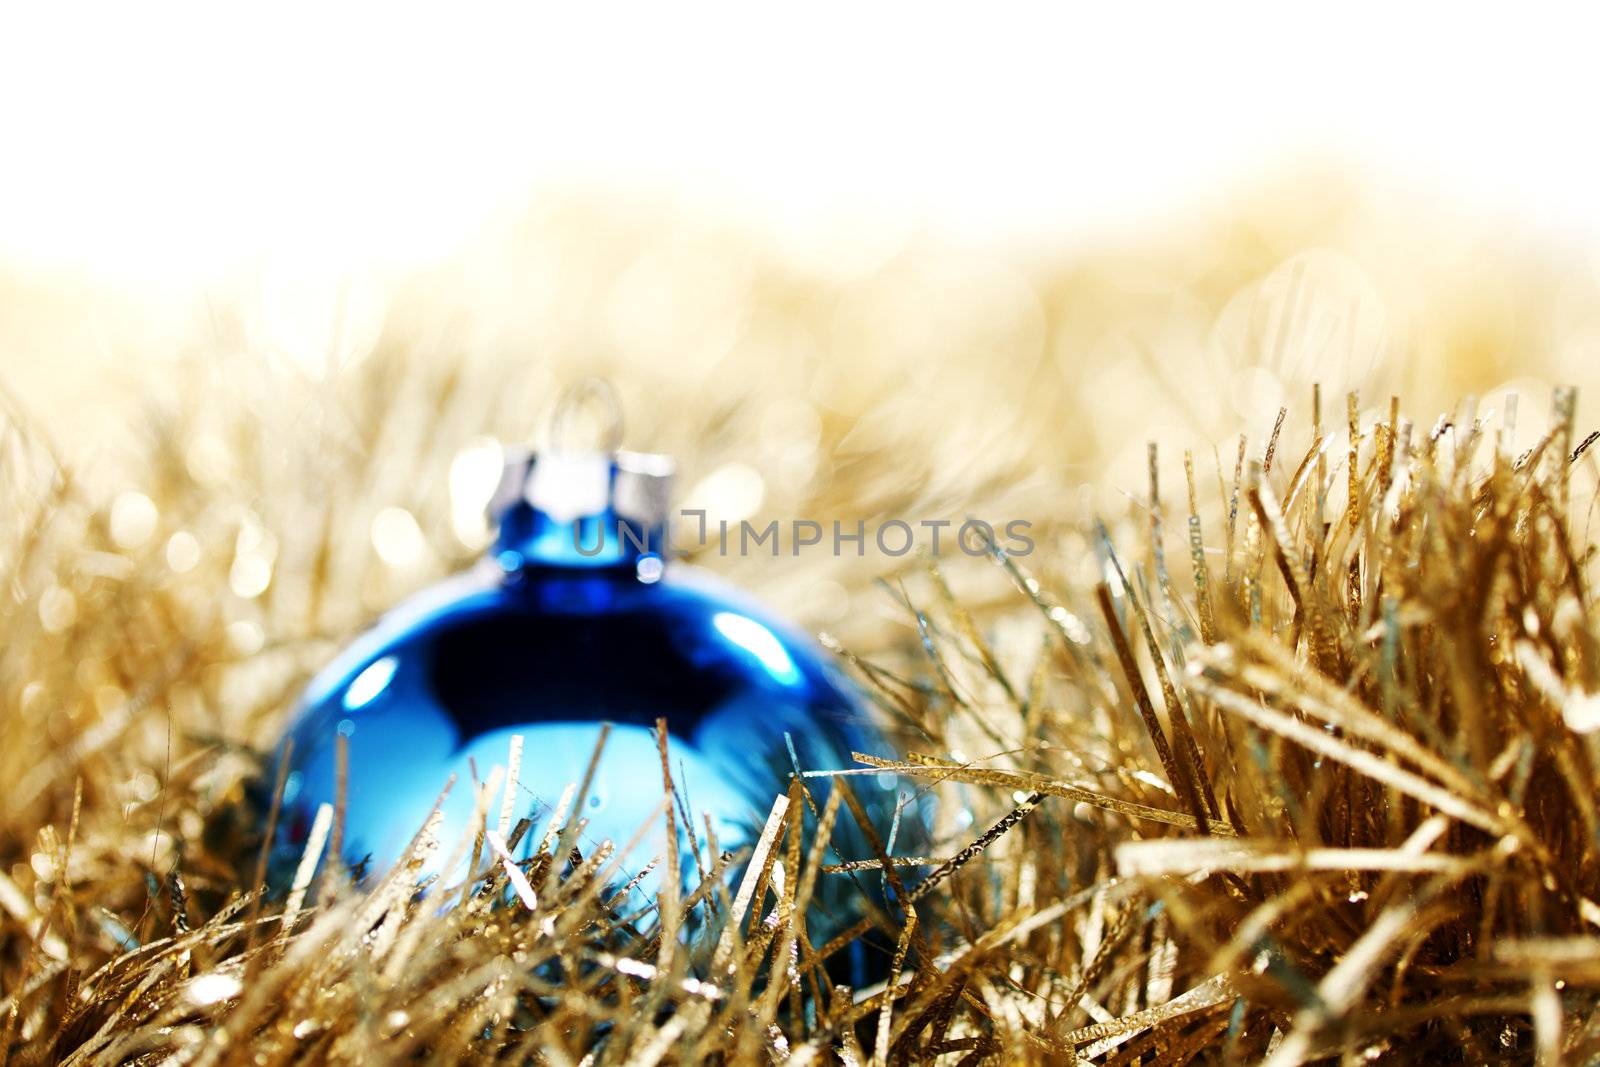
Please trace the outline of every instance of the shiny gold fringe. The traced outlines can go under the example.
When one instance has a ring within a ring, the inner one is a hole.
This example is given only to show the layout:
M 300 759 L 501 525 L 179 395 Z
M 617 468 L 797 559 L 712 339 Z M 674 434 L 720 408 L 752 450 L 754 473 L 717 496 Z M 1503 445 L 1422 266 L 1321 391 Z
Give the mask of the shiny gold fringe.
M 323 621 L 348 552 L 330 515 L 292 537 L 245 513 L 206 510 L 218 493 L 172 468 L 157 495 L 163 517 L 225 533 L 230 552 L 194 563 L 181 539 L 132 550 L 112 506 L 83 487 L 20 416 L 7 420 L 0 466 L 9 500 L 0 569 L 8 607 L 0 639 L 0 862 L 0 1060 L 23 1064 L 519 1061 L 564 1064 L 742 1061 L 958 1064 L 990 1060 L 1110 1064 L 1210 1062 L 1586 1062 L 1600 1056 L 1600 734 L 1600 630 L 1589 587 L 1594 473 L 1569 390 L 1556 392 L 1550 432 L 1524 455 L 1510 452 L 1511 430 L 1466 406 L 1422 433 L 1392 403 L 1375 419 L 1351 396 L 1346 432 L 1324 424 L 1321 396 L 1239 450 L 1230 485 L 1219 456 L 1215 492 L 1185 453 L 1187 565 L 1168 570 L 1155 448 L 1144 521 L 1093 532 L 1062 522 L 1036 557 L 980 560 L 990 591 L 973 603 L 932 559 L 902 569 L 889 602 L 906 612 L 902 640 L 847 654 L 910 753 L 794 777 L 749 855 L 723 855 L 714 840 L 689 838 L 704 881 L 683 891 L 668 879 L 656 907 L 629 914 L 614 887 L 652 860 L 632 841 L 576 852 L 582 782 L 547 827 L 513 824 L 503 797 L 536 770 L 516 752 L 478 784 L 474 833 L 441 841 L 431 819 L 395 871 L 362 889 L 337 865 L 340 811 L 322 811 L 286 900 L 260 898 L 260 835 L 240 804 L 242 781 L 275 771 L 258 757 L 308 670 L 363 614 L 352 608 L 327 626 L 226 623 L 207 598 L 263 556 L 310 578 L 276 610 Z M 832 826 L 865 818 L 852 784 L 886 770 L 938 795 L 941 819 L 932 856 L 890 855 L 891 827 L 867 827 L 874 855 L 840 856 L 828 845 Z M 821 945 L 809 935 L 806 909 L 823 878 L 891 886 L 893 914 L 863 895 L 861 922 Z M 889 981 L 864 990 L 834 986 L 823 964 L 855 936 L 873 939 L 892 961 Z M 472 877 L 419 898 L 412 879 L 437 850 L 469 861 Z M 670 757 L 663 737 L 660 817 L 672 822 Z M 540 843 L 531 862 L 509 859 L 528 834 Z M 1057 566 L 1066 550 L 1095 560 L 1090 568 Z M 175 427 L 156 450 L 187 446 Z

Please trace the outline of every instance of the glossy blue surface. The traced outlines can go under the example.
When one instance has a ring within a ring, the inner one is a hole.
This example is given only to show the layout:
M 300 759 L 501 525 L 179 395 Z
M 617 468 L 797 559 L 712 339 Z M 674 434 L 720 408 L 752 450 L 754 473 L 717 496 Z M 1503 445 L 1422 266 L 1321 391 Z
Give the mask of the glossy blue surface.
M 507 764 L 513 735 L 525 739 L 513 815 L 534 825 L 513 850 L 522 859 L 536 851 L 564 790 L 583 777 L 605 722 L 611 730 L 579 817 L 587 820 L 576 846 L 587 856 L 605 839 L 623 847 L 647 824 L 653 829 L 622 865 L 621 883 L 666 849 L 656 720 L 666 719 L 673 779 L 703 847 L 708 819 L 722 851 L 753 845 L 776 798 L 788 790 L 793 771 L 852 768 L 852 750 L 890 755 L 853 685 L 815 642 L 775 618 L 747 595 L 699 570 L 666 562 L 666 490 L 671 468 L 662 456 L 568 454 L 511 457 L 492 511 L 500 535 L 480 566 L 402 603 L 336 658 L 312 682 L 287 731 L 293 747 L 273 856 L 274 881 L 281 885 L 300 858 L 319 805 L 336 801 L 336 738 L 345 736 L 350 754 L 341 858 L 348 867 L 377 875 L 392 865 L 424 822 L 446 780 L 455 775 L 430 873 L 458 878 L 465 870 L 440 871 L 471 823 L 475 777 Z M 815 945 L 859 918 L 863 893 L 882 894 L 878 875 L 822 875 L 807 922 Z M 881 839 L 888 839 L 901 784 L 892 774 L 851 779 Z M 840 812 L 828 861 L 870 859 L 873 851 L 849 812 Z M 842 976 L 858 983 L 881 968 L 893 946 L 852 944 Z M 914 805 L 901 817 L 896 855 L 919 854 L 926 848 L 925 823 Z M 635 907 L 651 903 L 659 884 L 654 875 L 635 887 Z M 695 881 L 696 864 L 685 837 L 680 877 Z M 819 804 L 825 801 L 832 779 L 807 780 Z M 490 823 L 499 821 L 500 797 L 493 797 Z
M 582 815 L 590 821 L 577 846 L 587 855 L 605 838 L 623 846 L 655 811 L 663 795 L 654 726 L 657 716 L 667 719 L 673 768 L 704 843 L 702 813 L 710 817 L 722 850 L 753 844 L 776 796 L 787 790 L 793 767 L 785 733 L 803 770 L 851 767 L 851 750 L 888 754 L 851 684 L 817 644 L 778 621 L 743 593 L 690 566 L 659 567 L 635 557 L 605 568 L 531 563 L 506 572 L 502 551 L 476 569 L 399 605 L 327 667 L 312 684 L 290 728 L 294 748 L 274 866 L 290 870 L 303 847 L 318 806 L 335 796 L 335 736 L 346 735 L 350 756 L 343 860 L 376 873 L 393 863 L 425 819 L 449 774 L 459 779 L 446 805 L 439 862 L 468 825 L 473 804 L 470 759 L 483 779 L 494 765 L 506 765 L 511 735 L 525 737 L 516 812 L 535 821 L 517 849 L 520 859 L 532 853 L 565 786 L 582 778 L 603 721 L 614 724 Z M 836 930 L 855 918 L 850 894 L 878 890 L 879 877 L 823 876 L 813 936 Z M 882 837 L 887 838 L 899 784 L 891 775 L 852 778 Z M 844 811 L 833 838 L 838 859 L 870 859 L 871 849 Z M 900 855 L 922 847 L 915 811 L 902 819 Z M 635 869 L 664 848 L 660 830 L 631 857 Z M 640 907 L 653 897 L 655 883 L 647 880 L 636 892 Z M 827 795 L 828 779 L 810 779 L 819 802 Z M 695 869 L 685 848 L 684 874 Z

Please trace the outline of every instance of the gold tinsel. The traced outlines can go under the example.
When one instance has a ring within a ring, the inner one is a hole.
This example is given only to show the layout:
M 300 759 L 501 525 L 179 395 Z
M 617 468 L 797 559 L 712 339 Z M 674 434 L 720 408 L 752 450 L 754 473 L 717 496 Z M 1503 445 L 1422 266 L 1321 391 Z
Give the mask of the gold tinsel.
M 1092 427 L 1063 425 L 1060 393 L 998 435 L 926 402 L 987 381 L 970 403 L 987 410 L 1051 377 L 1038 360 L 994 365 L 993 350 L 1036 329 L 1007 318 L 956 376 L 877 418 L 904 380 L 840 370 L 851 344 L 884 341 L 867 317 L 932 281 L 827 283 L 754 266 L 742 298 L 751 335 L 792 353 L 802 331 L 779 330 L 778 310 L 813 323 L 824 295 L 840 348 L 798 387 L 817 401 L 799 474 L 763 514 L 1026 515 L 1040 549 L 1028 558 L 718 562 L 826 629 L 898 732 L 904 760 L 863 759 L 862 774 L 889 766 L 939 793 L 938 841 L 893 918 L 874 908 L 862 932 L 894 948 L 897 978 L 872 989 L 832 987 L 804 924 L 806 897 L 847 866 L 896 881 L 904 866 L 824 862 L 826 828 L 857 816 L 848 788 L 815 805 L 803 777 L 778 798 L 744 881 L 666 897 L 652 914 L 620 914 L 603 893 L 606 855 L 565 856 L 559 832 L 517 872 L 478 841 L 476 881 L 435 889 L 462 904 L 442 911 L 399 874 L 360 889 L 314 854 L 289 901 L 263 902 L 252 879 L 262 843 L 241 802 L 244 781 L 274 771 L 264 752 L 306 676 L 386 601 L 471 556 L 473 530 L 451 528 L 450 464 L 482 434 L 513 435 L 561 371 L 519 380 L 512 364 L 473 357 L 483 339 L 391 325 L 364 359 L 334 378 L 302 380 L 249 359 L 192 358 L 148 399 L 117 458 L 69 462 L 56 415 L 40 420 L 9 400 L 0 432 L 0 1018 L 0 1058 L 15 1063 L 242 1063 L 502 1060 L 521 1063 L 808 1062 L 1587 1062 L 1600 1056 L 1600 750 L 1600 631 L 1591 591 L 1594 469 L 1571 390 L 1555 390 L 1545 413 L 1466 401 L 1441 414 L 1345 389 L 1366 381 L 1415 386 L 1419 372 L 1327 307 L 1313 283 L 1345 268 L 1314 252 L 1273 270 L 1271 241 L 1235 236 L 1251 250 L 1192 273 L 1188 311 L 1208 310 L 1200 364 L 1158 360 L 1141 386 L 1197 409 L 1202 450 L 1132 443 L 1146 483 L 1117 508 L 1100 491 L 1128 485 Z M 699 474 L 748 453 L 766 406 L 748 384 L 690 396 L 729 367 L 712 360 L 684 385 L 621 358 L 610 368 L 637 413 L 633 443 L 677 450 Z M 1048 268 L 1036 305 L 1055 337 L 1083 337 L 1080 311 L 1145 265 Z M 1481 381 L 1495 331 L 1453 323 L 1388 342 L 1438 346 L 1422 396 Z M 1234 412 L 1222 397 L 1245 366 L 1285 387 L 1284 410 Z M 1078 372 L 1082 406 L 1128 401 L 1112 388 L 1139 360 Z M 701 947 L 678 944 L 686 909 L 713 904 L 734 919 Z M 795 458 L 777 451 L 753 461 L 775 486 Z M 825 583 L 850 610 L 800 595 Z M 959 453 L 936 450 L 958 428 Z

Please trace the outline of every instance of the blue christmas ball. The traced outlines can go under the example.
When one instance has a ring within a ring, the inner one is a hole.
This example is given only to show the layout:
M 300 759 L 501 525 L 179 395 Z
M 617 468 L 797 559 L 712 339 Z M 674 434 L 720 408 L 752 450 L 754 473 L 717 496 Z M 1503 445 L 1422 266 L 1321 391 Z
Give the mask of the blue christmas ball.
M 287 731 L 292 744 L 274 860 L 278 870 L 293 869 L 321 805 L 336 800 L 336 738 L 346 738 L 348 758 L 341 858 L 348 867 L 378 873 L 393 865 L 426 819 L 448 777 L 458 778 L 444 805 L 437 864 L 470 825 L 475 803 L 471 782 L 507 762 L 514 735 L 524 739 L 514 812 L 534 824 L 513 849 L 519 860 L 533 854 L 565 788 L 585 776 L 604 722 L 610 725 L 594 778 L 576 814 L 588 821 L 575 846 L 587 856 L 605 839 L 621 848 L 656 814 L 665 794 L 655 724 L 666 721 L 672 776 L 703 848 L 708 819 L 719 851 L 748 849 L 796 770 L 849 768 L 854 750 L 888 755 L 858 690 L 823 649 L 735 588 L 692 566 L 669 562 L 667 508 L 670 465 L 659 456 L 596 452 L 514 456 L 491 509 L 500 526 L 496 544 L 476 568 L 402 603 L 346 649 L 313 680 Z M 851 896 L 882 880 L 824 875 L 810 922 L 815 936 L 837 931 L 861 915 Z M 893 823 L 900 784 L 889 774 L 851 779 L 882 840 Z M 872 847 L 847 811 L 840 812 L 830 861 L 872 859 Z M 916 806 L 901 811 L 898 855 L 923 845 Z M 664 828 L 646 838 L 636 864 L 663 852 Z M 831 780 L 811 777 L 807 783 L 822 802 Z M 635 889 L 643 904 L 658 884 L 652 875 Z M 685 848 L 683 878 L 696 870 Z

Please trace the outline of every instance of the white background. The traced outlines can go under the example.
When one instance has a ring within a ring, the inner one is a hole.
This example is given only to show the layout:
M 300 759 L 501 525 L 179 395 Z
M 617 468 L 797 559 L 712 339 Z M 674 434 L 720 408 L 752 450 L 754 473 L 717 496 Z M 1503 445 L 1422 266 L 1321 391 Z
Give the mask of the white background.
M 1096 5 L 1090 9 L 970 4 L 958 9 L 869 5 L 589 6 L 579 15 L 448 5 L 421 10 L 366 4 L 305 7 L 17 5 L 0 24 L 0 262 L 33 270 L 88 272 L 132 285 L 184 285 L 280 253 L 337 270 L 421 264 L 462 242 L 497 212 L 553 187 L 669 196 L 776 227 L 804 229 L 909 223 L 986 240 L 1058 240 L 1161 214 L 1310 156 L 1420 199 L 1518 215 L 1528 224 L 1583 242 L 1600 231 L 1594 20 L 1520 5 L 1477 14 L 1455 5 Z

